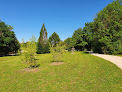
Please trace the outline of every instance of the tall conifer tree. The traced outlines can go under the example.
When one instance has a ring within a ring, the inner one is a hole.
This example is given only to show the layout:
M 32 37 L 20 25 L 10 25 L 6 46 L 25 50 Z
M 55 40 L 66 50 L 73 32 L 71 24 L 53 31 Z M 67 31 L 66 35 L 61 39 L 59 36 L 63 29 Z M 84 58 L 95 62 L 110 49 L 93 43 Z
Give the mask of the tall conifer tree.
M 40 34 L 37 45 L 37 53 L 39 54 L 44 53 L 48 53 L 49 52 L 49 48 L 47 36 L 47 31 L 45 27 L 44 23 L 43 23 L 40 33 Z
M 44 22 L 43 24 L 40 32 L 40 36 L 38 42 L 39 40 L 39 44 L 40 43 L 43 45 L 47 43 L 47 31 L 45 27 Z

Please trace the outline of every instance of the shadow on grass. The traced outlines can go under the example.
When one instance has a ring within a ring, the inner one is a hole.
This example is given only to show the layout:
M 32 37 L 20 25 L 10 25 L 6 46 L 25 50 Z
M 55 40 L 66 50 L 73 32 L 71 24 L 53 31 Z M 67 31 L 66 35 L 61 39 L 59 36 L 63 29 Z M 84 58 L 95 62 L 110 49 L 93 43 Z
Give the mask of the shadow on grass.
M 40 59 L 35 59 L 36 61 Z
M 20 55 L 12 54 L 8 54 L 6 55 L 0 55 L 0 57 L 12 56 L 18 56 Z
M 53 62 L 65 62 L 63 61 L 50 61 Z
M 84 51 L 86 52 L 82 52 L 85 54 L 89 54 L 91 53 Z
M 36 68 L 40 67 L 40 64 L 35 64 L 37 65 L 29 65 L 31 66 L 26 68 L 33 68 L 31 69 Z
M 36 68 L 40 67 L 40 64 L 37 63 L 33 65 L 30 65 L 31 68 Z M 35 59 L 35 61 L 39 60 L 40 59 Z
M 56 61 L 58 62 L 54 61 L 50 61 L 53 62 L 48 65 L 60 65 L 64 64 L 64 61 Z

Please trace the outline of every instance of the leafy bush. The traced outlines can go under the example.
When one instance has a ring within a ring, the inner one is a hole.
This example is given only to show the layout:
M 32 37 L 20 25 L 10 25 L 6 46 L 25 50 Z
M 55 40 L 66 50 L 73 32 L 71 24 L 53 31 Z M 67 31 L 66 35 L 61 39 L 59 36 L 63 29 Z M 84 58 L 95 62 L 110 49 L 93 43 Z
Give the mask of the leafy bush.
M 34 36 L 33 35 L 29 42 L 28 41 L 25 45 L 23 42 L 21 46 L 22 50 L 20 53 L 20 57 L 23 62 L 24 60 L 24 64 L 25 63 L 30 67 L 28 68 L 33 68 L 37 66 L 36 59 L 35 60 L 36 50 L 36 41 L 35 43 L 36 40 Z
M 53 57 L 53 61 L 57 61 L 55 62 L 61 61 L 62 58 L 66 48 L 65 44 L 62 42 L 58 42 L 60 43 L 56 44 L 56 46 L 51 45 L 50 47 L 50 51 Z

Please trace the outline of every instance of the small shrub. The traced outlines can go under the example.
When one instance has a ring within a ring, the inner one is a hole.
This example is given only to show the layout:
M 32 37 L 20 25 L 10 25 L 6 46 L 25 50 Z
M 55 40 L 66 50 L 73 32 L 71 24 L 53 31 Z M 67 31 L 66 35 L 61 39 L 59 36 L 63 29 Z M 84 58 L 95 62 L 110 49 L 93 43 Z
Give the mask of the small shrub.
M 24 42 L 23 42 L 21 46 L 22 50 L 22 52 L 20 52 L 20 57 L 23 62 L 24 60 L 24 64 L 25 63 L 30 67 L 28 68 L 33 68 L 37 66 L 36 59 L 35 60 L 36 50 L 36 41 L 35 43 L 36 40 L 34 36 L 32 36 L 32 37 L 29 42 L 28 41 L 25 45 Z
M 53 61 L 57 61 L 55 62 L 61 61 L 61 57 L 62 58 L 65 51 L 66 46 L 64 46 L 66 45 L 62 43 L 64 42 L 59 42 L 59 43 L 55 45 L 57 46 L 50 46 L 50 51 L 53 57 Z

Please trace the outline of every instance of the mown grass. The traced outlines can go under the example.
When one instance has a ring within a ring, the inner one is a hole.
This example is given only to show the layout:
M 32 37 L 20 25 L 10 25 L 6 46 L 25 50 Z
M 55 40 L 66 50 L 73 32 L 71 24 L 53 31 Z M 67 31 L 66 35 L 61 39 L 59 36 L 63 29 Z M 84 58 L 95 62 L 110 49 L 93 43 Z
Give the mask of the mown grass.
M 38 72 L 24 72 L 20 70 L 26 68 L 20 60 L 19 56 L 12 56 L 0 57 L 0 92 L 85 92 L 120 92 L 122 91 L 121 87 L 122 71 L 116 66 L 108 61 L 105 60 L 101 58 L 99 58 L 83 52 L 76 52 L 76 54 L 72 54 L 69 52 L 67 52 L 63 58 L 64 64 L 60 65 L 50 65 L 52 58 L 51 54 L 43 54 L 37 55 L 37 61 L 40 65 L 39 69 L 41 70 Z
M 121 57 L 122 57 L 122 55 L 116 55 Z

